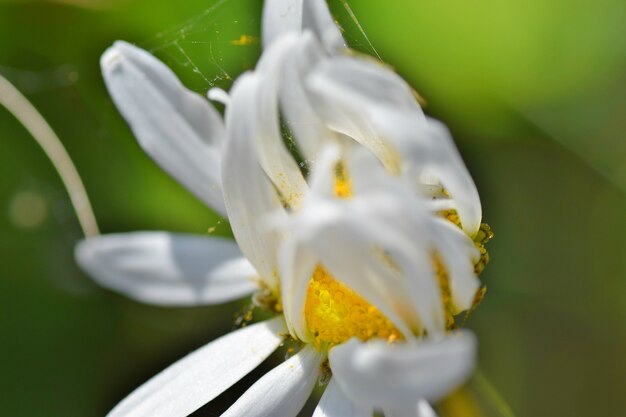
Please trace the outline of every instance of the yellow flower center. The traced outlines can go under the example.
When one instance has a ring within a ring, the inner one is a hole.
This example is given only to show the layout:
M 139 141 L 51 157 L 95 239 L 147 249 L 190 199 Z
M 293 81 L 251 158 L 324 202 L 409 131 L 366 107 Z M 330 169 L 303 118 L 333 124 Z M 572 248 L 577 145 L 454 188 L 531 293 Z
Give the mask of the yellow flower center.
M 381 338 L 386 339 L 390 342 L 402 338 L 401 334 L 392 323 L 374 306 L 369 303 L 354 291 L 338 281 L 328 272 L 322 266 L 318 266 L 313 274 L 309 284 L 305 306 L 305 316 L 307 327 L 313 339 L 313 344 L 319 349 L 327 349 L 335 345 L 345 342 L 351 338 L 356 337 L 364 341 L 373 338 Z M 334 194 L 339 198 L 348 199 L 352 197 L 352 183 L 344 164 L 340 162 L 335 166 L 335 173 Z
M 363 341 L 374 338 L 381 338 L 392 342 L 398 339 L 402 339 L 402 335 L 390 321 L 374 306 L 370 304 L 355 292 L 346 286 L 339 282 L 322 267 L 318 265 L 309 284 L 305 307 L 305 316 L 308 329 L 313 339 L 313 344 L 319 349 L 326 349 L 344 342 L 355 336 Z

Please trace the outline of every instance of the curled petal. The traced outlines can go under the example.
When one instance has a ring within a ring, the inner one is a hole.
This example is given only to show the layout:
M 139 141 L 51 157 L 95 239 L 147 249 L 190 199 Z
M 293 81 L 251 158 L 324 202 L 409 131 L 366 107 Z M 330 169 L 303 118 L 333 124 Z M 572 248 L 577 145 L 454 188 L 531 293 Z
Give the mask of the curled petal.
M 342 57 L 327 60 L 309 77 L 309 87 L 322 117 L 330 127 L 351 137 L 370 149 L 391 172 L 404 172 L 418 179 L 427 176 L 441 182 L 453 199 L 464 230 L 472 237 L 479 228 L 482 214 L 480 200 L 474 183 L 461 158 L 447 129 L 438 121 L 425 118 L 409 86 L 398 76 L 382 65 L 355 57 Z
M 387 137 L 383 137 L 371 117 L 379 106 L 385 106 L 394 110 L 410 111 L 416 123 L 425 121 L 425 117 L 409 87 L 401 78 L 378 62 L 361 58 L 339 56 L 323 61 L 311 74 L 308 80 L 308 86 L 312 94 L 311 99 L 323 120 L 331 128 L 350 137 L 371 150 L 391 172 L 397 172 L 402 164 L 398 151 Z
M 140 145 L 158 164 L 199 198 L 222 215 L 226 215 L 222 194 L 220 171 L 221 147 L 224 135 L 224 125 L 218 113 L 203 97 L 186 89 L 170 69 L 148 52 L 124 42 L 118 41 L 104 53 L 101 59 L 102 72 L 109 92 L 120 112 L 129 124 Z
M 224 190 L 224 197 L 232 229 L 238 244 L 242 251 L 269 285 L 277 289 L 278 283 L 276 275 L 278 271 L 276 262 L 277 234 L 264 229 L 259 221 L 263 216 L 283 210 L 281 202 L 271 182 L 257 161 L 257 152 L 253 141 L 258 133 L 255 129 L 257 123 L 249 123 L 248 118 L 256 116 L 255 100 L 258 88 L 259 79 L 251 74 L 244 74 L 237 81 L 231 92 L 231 105 L 227 107 L 226 117 L 228 129 L 228 140 L 225 147 L 222 171 Z
M 297 46 L 300 39 L 300 34 L 291 33 L 282 37 L 272 44 L 264 53 L 252 76 L 256 81 L 250 89 L 249 96 L 250 101 L 247 105 L 248 114 L 239 116 L 237 123 L 246 123 L 250 125 L 250 130 L 256 134 L 248 139 L 249 143 L 255 147 L 258 161 L 281 195 L 283 200 L 293 208 L 298 207 L 301 199 L 306 193 L 308 188 L 304 176 L 284 142 L 280 126 L 279 105 L 278 101 L 279 89 L 282 80 L 285 61 Z

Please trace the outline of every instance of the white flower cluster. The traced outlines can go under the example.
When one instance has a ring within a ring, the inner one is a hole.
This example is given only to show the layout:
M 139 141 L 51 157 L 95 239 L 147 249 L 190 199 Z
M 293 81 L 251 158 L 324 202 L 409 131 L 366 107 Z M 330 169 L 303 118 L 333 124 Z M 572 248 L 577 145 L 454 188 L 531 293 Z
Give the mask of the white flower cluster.
M 256 292 L 257 304 L 276 313 L 276 318 L 242 328 L 214 341 L 183 358 L 138 388 L 111 411 L 110 416 L 185 416 L 218 396 L 266 359 L 289 336 L 302 348 L 259 380 L 225 412 L 225 416 L 297 416 L 320 376 L 329 381 L 314 417 L 372 416 L 378 410 L 388 416 L 434 416 L 429 402 L 438 401 L 466 380 L 475 365 L 476 340 L 470 331 L 453 330 L 454 315 L 472 307 L 480 284 L 475 270 L 485 252 L 477 237 L 482 222 L 479 195 L 445 126 L 425 116 L 411 88 L 391 70 L 375 60 L 349 51 L 323 0 L 265 0 L 263 20 L 263 53 L 255 69 L 238 77 L 229 93 L 213 89 L 208 96 L 227 105 L 224 120 L 206 99 L 184 88 L 171 70 L 147 52 L 119 41 L 102 56 L 102 68 L 109 92 L 146 152 L 179 182 L 229 220 L 237 242 L 222 238 L 151 232 L 108 235 L 87 239 L 77 246 L 77 262 L 101 284 L 144 302 L 162 305 L 191 306 L 224 302 Z M 288 134 L 298 151 L 285 144 Z

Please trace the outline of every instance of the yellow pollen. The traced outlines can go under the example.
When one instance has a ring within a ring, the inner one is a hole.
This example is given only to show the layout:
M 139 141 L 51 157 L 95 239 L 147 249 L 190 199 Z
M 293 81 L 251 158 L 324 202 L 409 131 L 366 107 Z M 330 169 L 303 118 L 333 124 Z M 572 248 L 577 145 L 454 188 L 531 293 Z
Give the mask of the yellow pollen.
M 352 197 L 352 185 L 346 169 L 343 163 L 339 162 L 335 168 L 335 187 L 334 194 L 339 198 L 348 198 Z
M 438 253 L 433 253 L 433 267 L 437 275 L 443 304 L 446 323 L 446 328 L 449 330 L 455 329 L 456 325 L 454 317 L 459 311 L 455 306 L 452 299 L 448 273 Z
M 460 312 L 458 308 L 453 304 L 451 293 L 448 273 L 439 256 L 436 252 L 433 257 L 433 263 L 439 279 L 439 284 L 443 301 L 447 328 L 452 329 L 456 327 L 454 316 Z M 489 241 L 493 238 L 494 234 L 488 224 L 482 222 L 478 231 L 473 238 L 474 244 L 478 250 L 480 255 L 479 259 L 475 262 L 474 269 L 476 276 L 479 276 L 489 262 L 489 254 L 485 246 Z M 475 295 L 472 306 L 465 312 L 465 321 L 482 301 L 486 292 L 486 287 L 484 286 L 479 289 Z M 456 210 L 444 210 L 439 214 L 461 229 L 461 224 L 460 219 Z
M 249 35 L 242 34 L 239 39 L 235 40 L 233 40 L 230 42 L 232 45 L 241 46 L 246 46 L 259 43 L 259 39 L 256 37 Z
M 363 341 L 374 338 L 386 339 L 389 343 L 404 338 L 393 324 L 374 306 L 370 304 L 355 292 L 335 279 L 322 267 L 318 265 L 309 284 L 305 306 L 305 316 L 308 329 L 313 339 L 313 344 L 319 349 L 326 349 L 346 341 L 353 337 L 357 337 Z

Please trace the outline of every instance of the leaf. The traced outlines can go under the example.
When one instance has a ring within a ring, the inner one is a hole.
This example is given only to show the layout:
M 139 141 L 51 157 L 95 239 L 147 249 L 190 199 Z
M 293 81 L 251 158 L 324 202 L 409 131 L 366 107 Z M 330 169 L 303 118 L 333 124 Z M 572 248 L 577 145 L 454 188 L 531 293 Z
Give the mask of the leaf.
M 509 405 L 501 396 L 496 389 L 480 371 L 477 371 L 473 377 L 467 384 L 451 394 L 438 405 L 437 410 L 440 417 L 516 417 Z

